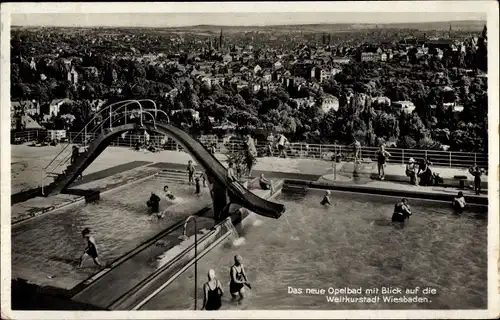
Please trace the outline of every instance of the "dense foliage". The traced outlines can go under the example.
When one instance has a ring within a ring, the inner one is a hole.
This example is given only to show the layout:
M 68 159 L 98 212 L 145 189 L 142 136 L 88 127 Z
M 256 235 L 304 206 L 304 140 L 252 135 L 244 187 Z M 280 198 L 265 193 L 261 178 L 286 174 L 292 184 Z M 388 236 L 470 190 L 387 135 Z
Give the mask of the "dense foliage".
M 74 103 L 64 105 L 60 115 L 53 118 L 50 126 L 78 131 L 92 117 L 91 104 L 97 99 L 106 99 L 110 102 L 128 98 L 149 98 L 155 100 L 160 108 L 166 111 L 188 109 L 199 111 L 200 118 L 197 122 L 188 111 L 177 113 L 170 120 L 190 128 L 195 133 L 213 133 L 213 124 L 228 121 L 237 124 L 239 129 L 248 131 L 254 128 L 283 132 L 293 141 L 351 143 L 355 137 L 364 145 L 376 146 L 383 141 L 405 148 L 439 148 L 442 144 L 449 145 L 451 150 L 487 152 L 487 113 L 488 109 L 487 78 L 478 75 L 487 71 L 486 29 L 476 46 L 468 46 L 465 51 L 445 51 L 441 60 L 432 54 L 419 56 L 411 49 L 406 56 L 396 56 L 389 62 L 353 62 L 343 67 L 342 72 L 326 83 L 305 86 L 254 91 L 250 86 L 239 90 L 228 81 L 221 85 L 208 86 L 192 75 L 198 64 L 189 54 L 179 54 L 178 63 L 167 63 L 172 57 L 166 56 L 155 61 L 164 62 L 161 66 L 136 59 L 116 58 L 114 52 L 96 49 L 91 53 L 79 39 L 85 35 L 77 35 L 60 43 L 61 51 L 57 58 L 44 58 L 48 53 L 53 54 L 53 48 L 47 49 L 37 32 L 18 31 L 12 35 L 11 85 L 12 100 L 34 99 L 43 104 L 59 98 L 70 98 Z M 411 100 L 417 108 L 412 115 L 395 111 L 390 106 L 371 98 L 386 97 L 393 101 Z M 238 70 L 244 65 L 240 61 L 225 65 L 217 64 L 220 58 L 206 53 L 200 58 L 214 63 L 212 71 L 224 74 L 227 68 Z M 326 93 L 339 98 L 340 109 L 323 114 L 319 106 Z M 63 57 L 72 57 L 72 65 L 80 74 L 78 86 L 67 81 L 67 69 Z M 314 108 L 302 108 L 297 105 L 296 98 L 312 98 L 316 103 Z M 451 102 L 463 106 L 463 112 L 455 112 L 445 105 Z M 89 74 L 89 67 L 96 67 L 97 75 Z M 179 93 L 175 96 L 166 94 L 177 88 Z M 28 59 L 35 55 L 35 69 Z

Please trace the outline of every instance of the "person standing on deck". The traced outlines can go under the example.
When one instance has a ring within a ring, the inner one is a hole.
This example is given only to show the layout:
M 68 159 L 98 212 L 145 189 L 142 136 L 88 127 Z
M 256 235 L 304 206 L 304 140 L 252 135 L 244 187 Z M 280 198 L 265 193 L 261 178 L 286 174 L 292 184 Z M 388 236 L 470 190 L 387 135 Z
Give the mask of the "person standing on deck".
M 90 256 L 93 259 L 94 263 L 100 267 L 103 267 L 98 258 L 98 254 L 99 256 L 97 245 L 95 239 L 89 234 L 91 233 L 89 228 L 85 228 L 82 232 L 82 233 L 83 238 L 87 240 L 87 246 L 84 251 L 80 259 L 79 266 L 81 268 L 85 259 Z
M 354 146 L 354 161 L 356 162 L 358 161 L 361 154 L 361 144 L 356 138 L 353 144 Z
M 247 134 L 245 143 L 246 145 L 246 158 L 247 172 L 248 176 L 251 176 L 252 169 L 255 161 L 255 159 L 257 156 L 257 150 L 256 148 L 254 139 L 249 135 L 248 136 Z
M 406 167 L 406 174 L 410 179 L 410 184 L 414 185 L 418 185 L 417 172 L 417 166 L 415 163 L 415 162 L 414 158 L 410 158 L 409 161 L 409 162 Z
M 278 157 L 284 156 L 282 157 L 286 158 L 287 157 L 285 148 L 288 141 L 286 137 L 282 134 L 280 134 L 278 142 Z
M 391 156 L 391 154 L 385 150 L 385 145 L 382 144 L 379 149 L 377 153 L 377 157 L 378 173 L 380 181 L 385 179 L 385 169 L 387 158 Z
M 187 168 L 188 178 L 188 183 L 190 186 L 194 182 L 195 168 L 192 162 L 192 160 L 190 160 L 189 159 Z
M 474 187 L 475 193 L 476 195 L 480 195 L 481 189 L 481 179 L 482 171 L 478 168 L 477 164 L 473 164 L 475 165 L 469 169 L 470 174 L 474 176 Z

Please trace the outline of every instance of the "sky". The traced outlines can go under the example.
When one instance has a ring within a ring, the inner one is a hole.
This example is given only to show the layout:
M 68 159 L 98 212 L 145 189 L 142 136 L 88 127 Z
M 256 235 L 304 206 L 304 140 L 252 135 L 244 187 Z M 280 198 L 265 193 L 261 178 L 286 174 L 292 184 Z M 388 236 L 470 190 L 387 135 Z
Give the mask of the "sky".
M 221 13 L 212 12 L 208 13 L 83 13 L 46 13 L 12 14 L 11 25 L 16 26 L 62 26 L 89 27 L 98 26 L 121 27 L 174 27 L 200 25 L 253 26 L 297 24 L 313 24 L 334 23 L 361 24 L 406 23 L 469 20 L 486 20 L 486 14 L 479 12 L 391 12 L 294 12 L 287 13 L 279 12 L 268 13 L 254 12 L 245 12 Z

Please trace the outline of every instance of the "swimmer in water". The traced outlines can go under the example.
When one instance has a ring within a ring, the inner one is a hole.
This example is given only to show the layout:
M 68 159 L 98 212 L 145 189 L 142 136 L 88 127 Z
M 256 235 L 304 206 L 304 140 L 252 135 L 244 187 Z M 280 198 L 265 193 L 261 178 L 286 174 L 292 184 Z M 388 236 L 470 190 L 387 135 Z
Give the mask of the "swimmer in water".
M 455 198 L 454 198 L 452 203 L 454 208 L 457 213 L 462 213 L 466 205 L 465 196 L 464 198 L 463 192 L 460 191 Z
M 405 221 L 412 215 L 410 207 L 406 198 L 404 198 L 396 204 L 394 208 L 394 212 L 392 216 L 392 222 L 395 223 L 399 223 L 402 229 L 405 225 Z
M 245 294 L 244 286 L 247 285 L 250 289 L 250 285 L 247 278 L 242 261 L 242 257 L 239 255 L 234 255 L 234 264 L 231 268 L 230 279 L 231 277 L 230 288 L 230 292 L 233 299 L 235 299 L 239 296 L 241 301 L 244 298 Z
M 221 298 L 224 292 L 221 285 L 220 281 L 216 278 L 214 269 L 210 269 L 208 273 L 208 281 L 203 285 L 204 293 L 204 300 L 202 310 L 219 310 L 221 306 Z
M 84 251 L 80 259 L 79 266 L 81 268 L 85 259 L 90 256 L 93 259 L 94 263 L 100 267 L 103 267 L 98 258 L 98 250 L 96 242 L 94 238 L 89 234 L 91 233 L 89 228 L 85 228 L 82 232 L 83 239 L 84 238 L 87 242 L 87 246 Z
M 168 186 L 166 185 L 165 185 L 163 190 L 164 192 L 165 197 L 170 200 L 175 200 L 176 198 L 171 191 L 170 191 Z
M 329 197 L 331 193 L 331 191 L 329 190 L 327 190 L 324 196 L 324 197 L 321 202 L 321 205 L 327 205 L 331 206 L 332 204 Z

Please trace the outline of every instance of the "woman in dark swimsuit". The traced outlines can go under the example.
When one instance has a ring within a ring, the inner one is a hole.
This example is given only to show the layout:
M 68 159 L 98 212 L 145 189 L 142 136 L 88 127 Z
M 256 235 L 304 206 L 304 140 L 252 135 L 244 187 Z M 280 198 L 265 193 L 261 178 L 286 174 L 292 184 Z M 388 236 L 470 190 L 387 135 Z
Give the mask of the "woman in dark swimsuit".
M 230 292 L 234 300 L 239 294 L 240 300 L 244 298 L 245 293 L 244 292 L 244 285 L 248 285 L 248 281 L 246 275 L 242 262 L 242 258 L 239 254 L 234 257 L 235 264 L 231 267 L 231 271 L 230 275 L 231 279 L 230 286 Z
M 214 270 L 210 269 L 208 273 L 208 281 L 204 285 L 204 300 L 202 310 L 219 310 L 221 306 L 221 297 L 224 293 L 221 285 L 218 279 L 216 279 Z

